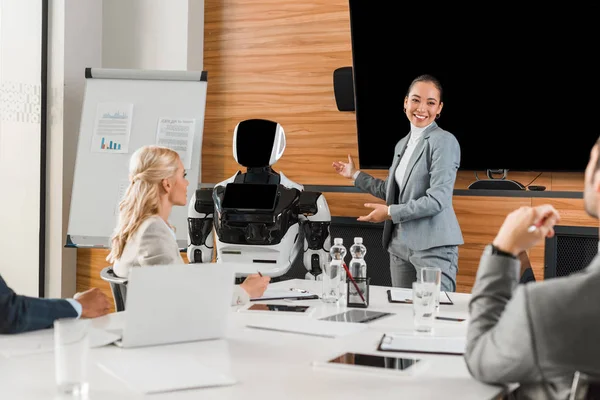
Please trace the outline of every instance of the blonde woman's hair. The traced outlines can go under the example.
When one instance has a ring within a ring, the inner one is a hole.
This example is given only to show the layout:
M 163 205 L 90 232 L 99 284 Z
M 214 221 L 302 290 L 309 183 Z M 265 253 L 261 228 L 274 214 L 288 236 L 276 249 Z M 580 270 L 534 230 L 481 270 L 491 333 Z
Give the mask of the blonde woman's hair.
M 148 217 L 159 214 L 159 197 L 160 189 L 163 179 L 167 179 L 175 176 L 178 168 L 179 154 L 169 148 L 153 145 L 149 145 L 136 150 L 131 157 L 129 165 L 129 185 L 123 198 L 119 204 L 119 214 L 118 223 L 111 238 L 111 251 L 106 260 L 112 264 L 121 258 L 126 243 Z

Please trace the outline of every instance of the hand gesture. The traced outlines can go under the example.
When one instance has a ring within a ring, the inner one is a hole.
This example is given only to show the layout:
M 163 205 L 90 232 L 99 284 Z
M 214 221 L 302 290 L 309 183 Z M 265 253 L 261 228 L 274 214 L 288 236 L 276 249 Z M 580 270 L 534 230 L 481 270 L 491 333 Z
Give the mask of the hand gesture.
M 342 176 L 351 180 L 356 170 L 354 163 L 351 156 L 348 154 L 348 162 L 338 161 L 333 161 L 332 166 L 337 173 Z
M 111 302 L 107 296 L 98 288 L 93 288 L 81 293 L 75 295 L 74 299 L 82 305 L 82 311 L 81 318 L 94 318 L 102 316 L 108 313 L 111 306 Z
M 388 206 L 384 204 L 374 203 L 365 203 L 363 206 L 374 209 L 366 216 L 361 216 L 356 220 L 360 221 L 373 222 L 375 223 L 384 221 L 392 218 L 388 214 Z
M 522 252 L 529 249 L 541 240 L 545 238 L 549 238 L 554 236 L 554 226 L 560 221 L 560 216 L 557 210 L 551 205 L 543 205 L 536 207 L 522 207 L 508 214 L 496 237 L 493 242 L 495 246 L 504 251 L 510 252 L 516 256 Z
M 246 291 L 251 298 L 257 298 L 262 296 L 266 289 L 268 285 L 271 278 L 267 276 L 262 276 L 258 274 L 253 274 L 248 276 L 240 286 Z

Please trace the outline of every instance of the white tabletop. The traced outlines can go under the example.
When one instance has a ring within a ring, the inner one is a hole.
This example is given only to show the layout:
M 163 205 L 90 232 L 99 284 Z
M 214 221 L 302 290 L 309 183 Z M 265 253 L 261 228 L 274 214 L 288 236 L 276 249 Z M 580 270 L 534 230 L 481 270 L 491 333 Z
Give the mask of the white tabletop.
M 92 349 L 90 355 L 90 398 L 94 400 L 151 398 L 156 400 L 209 398 L 214 399 L 274 400 L 311 399 L 383 399 L 387 397 L 411 399 L 490 399 L 498 397 L 506 388 L 479 383 L 469 375 L 462 356 L 380 352 L 376 350 L 383 333 L 400 332 L 412 332 L 412 307 L 408 304 L 393 304 L 388 302 L 385 287 L 372 286 L 369 310 L 390 312 L 395 314 L 367 323 L 368 330 L 342 337 L 330 338 L 249 328 L 245 324 L 277 318 L 320 318 L 348 310 L 344 305 L 324 304 L 320 300 L 284 301 L 284 303 L 314 306 L 305 314 L 282 315 L 274 312 L 245 310 L 248 306 L 232 307 L 228 334 L 226 339 L 133 349 L 122 349 L 112 345 Z M 147 395 L 137 393 L 98 366 L 103 360 L 114 359 L 123 354 L 131 355 L 158 352 L 195 357 L 203 366 L 231 374 L 237 381 L 235 385 Z M 2 399 L 33 400 L 55 398 L 54 363 L 53 352 L 16 356 L 6 358 L 0 357 L 0 394 Z M 358 367 L 356 371 L 314 365 L 349 351 L 395 357 L 420 358 L 419 368 L 411 367 L 403 371 L 386 369 L 367 370 Z M 439 314 L 443 316 L 467 318 L 468 294 L 449 293 L 455 305 L 441 305 Z M 466 335 L 466 322 L 453 322 L 436 320 L 433 334 L 445 336 Z M 304 280 L 292 280 L 271 284 L 277 287 L 303 288 L 316 292 L 320 283 Z M 93 324 L 98 327 L 120 326 L 122 312 L 96 319 Z M 280 300 L 267 302 L 282 304 Z

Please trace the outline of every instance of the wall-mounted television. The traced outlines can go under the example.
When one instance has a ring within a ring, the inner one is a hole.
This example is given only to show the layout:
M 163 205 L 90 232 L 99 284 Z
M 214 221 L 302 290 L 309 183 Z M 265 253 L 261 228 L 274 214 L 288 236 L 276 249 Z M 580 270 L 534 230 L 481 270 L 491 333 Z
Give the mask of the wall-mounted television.
M 596 67 L 597 36 L 591 11 L 563 5 L 519 8 L 485 3 L 470 6 L 469 14 L 456 9 L 452 14 L 434 4 L 402 2 L 397 12 L 382 6 L 383 2 L 349 0 L 353 72 L 359 163 L 361 169 L 388 169 L 392 162 L 395 143 L 409 132 L 410 124 L 403 112 L 403 101 L 410 82 L 420 74 L 430 74 L 442 81 L 444 106 L 437 125 L 456 136 L 461 146 L 461 170 L 584 171 L 590 150 L 600 134 L 596 121 L 600 115 L 597 105 L 600 94 L 597 87 L 599 71 Z

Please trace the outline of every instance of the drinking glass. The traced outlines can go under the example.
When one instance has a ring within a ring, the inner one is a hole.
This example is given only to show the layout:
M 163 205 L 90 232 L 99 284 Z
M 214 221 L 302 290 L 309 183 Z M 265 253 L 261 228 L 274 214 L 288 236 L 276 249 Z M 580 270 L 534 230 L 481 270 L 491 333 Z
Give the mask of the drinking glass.
M 432 267 L 425 267 L 420 269 L 420 281 L 426 283 L 434 283 L 436 287 L 435 296 L 435 310 L 439 312 L 440 301 L 441 279 L 442 273 L 440 268 Z
M 342 263 L 333 261 L 335 262 L 327 262 L 324 264 L 322 276 L 322 294 L 321 298 L 323 302 L 330 303 L 336 303 L 340 298 L 341 294 L 340 289 L 341 279 Z
M 435 295 L 436 287 L 434 283 L 426 282 L 413 282 L 412 288 L 413 302 L 413 311 L 415 330 L 418 332 L 433 332 L 435 306 Z
M 71 319 L 59 319 L 54 322 L 55 373 L 58 390 L 61 395 L 69 395 L 75 398 L 87 398 L 89 385 L 88 386 L 87 368 L 89 348 L 89 342 L 90 320 L 78 319 L 69 318 Z

